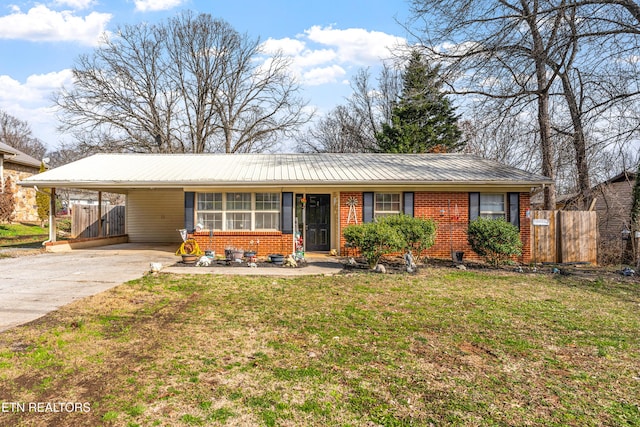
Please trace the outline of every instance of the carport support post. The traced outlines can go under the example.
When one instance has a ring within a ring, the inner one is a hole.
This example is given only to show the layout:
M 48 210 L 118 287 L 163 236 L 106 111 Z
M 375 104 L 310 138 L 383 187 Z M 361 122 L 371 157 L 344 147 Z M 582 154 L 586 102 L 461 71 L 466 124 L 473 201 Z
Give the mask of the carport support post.
M 56 212 L 56 189 L 51 187 L 50 192 L 50 196 L 49 219 L 49 242 L 55 242 L 57 233 L 56 220 L 55 214 Z
M 103 232 L 102 213 L 102 193 L 100 190 L 98 193 L 98 237 L 103 237 Z

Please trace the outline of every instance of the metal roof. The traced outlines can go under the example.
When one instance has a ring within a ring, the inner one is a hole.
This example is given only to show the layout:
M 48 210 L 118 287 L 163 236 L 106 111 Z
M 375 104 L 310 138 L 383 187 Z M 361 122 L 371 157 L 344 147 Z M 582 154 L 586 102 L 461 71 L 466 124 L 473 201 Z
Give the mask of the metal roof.
M 33 157 L 26 154 L 4 143 L 0 142 L 0 154 L 7 156 L 4 158 L 5 162 L 10 163 L 18 164 L 31 167 L 38 169 L 40 166 L 41 162 Z
M 265 186 L 295 185 L 318 186 L 371 185 L 490 184 L 539 186 L 551 182 L 548 178 L 478 157 L 464 154 L 377 154 L 315 153 L 311 154 L 97 154 L 25 179 L 20 184 L 29 186 L 89 188 L 135 188 L 260 185 Z

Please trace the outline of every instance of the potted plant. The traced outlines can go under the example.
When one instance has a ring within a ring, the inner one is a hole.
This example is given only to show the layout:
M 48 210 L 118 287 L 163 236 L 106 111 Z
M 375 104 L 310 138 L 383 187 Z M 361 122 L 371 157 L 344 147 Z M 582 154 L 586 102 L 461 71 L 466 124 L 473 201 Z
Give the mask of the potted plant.
M 202 255 L 202 251 L 200 249 L 196 240 L 192 238 L 184 241 L 176 252 L 176 255 L 180 255 L 182 258 L 182 262 L 186 264 L 191 264 L 196 262 L 198 258 Z
M 277 265 L 282 265 L 284 261 L 284 255 L 280 254 L 272 254 L 270 255 L 269 256 L 269 260 L 273 263 Z

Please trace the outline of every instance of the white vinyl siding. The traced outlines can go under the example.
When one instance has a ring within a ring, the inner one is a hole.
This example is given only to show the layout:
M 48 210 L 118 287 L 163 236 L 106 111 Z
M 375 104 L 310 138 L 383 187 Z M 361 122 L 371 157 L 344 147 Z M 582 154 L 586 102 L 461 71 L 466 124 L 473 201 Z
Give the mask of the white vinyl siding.
M 184 228 L 184 193 L 182 189 L 171 190 L 132 190 L 127 194 L 126 224 L 129 241 L 135 243 L 176 243 L 182 241 L 177 230 Z

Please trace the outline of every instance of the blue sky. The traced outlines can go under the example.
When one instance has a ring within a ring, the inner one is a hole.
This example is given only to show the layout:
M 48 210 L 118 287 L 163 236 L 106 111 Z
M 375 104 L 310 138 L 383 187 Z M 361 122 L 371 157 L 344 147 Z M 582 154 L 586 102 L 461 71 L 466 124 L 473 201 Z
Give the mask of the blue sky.
M 358 68 L 379 66 L 383 58 L 390 56 L 389 49 L 406 42 L 407 33 L 397 21 L 404 22 L 409 13 L 406 0 L 270 0 L 87 0 L 15 1 L 9 0 L 0 5 L 0 109 L 30 123 L 35 135 L 52 148 L 69 137 L 57 134 L 55 114 L 50 101 L 52 92 L 61 85 L 71 85 L 70 70 L 79 54 L 91 52 L 102 32 L 114 31 L 118 25 L 158 21 L 174 15 L 185 9 L 207 13 L 227 21 L 237 30 L 261 39 L 270 48 L 280 48 L 292 57 L 292 71 L 301 81 L 305 96 L 320 114 L 341 103 L 350 92 L 348 81 Z

